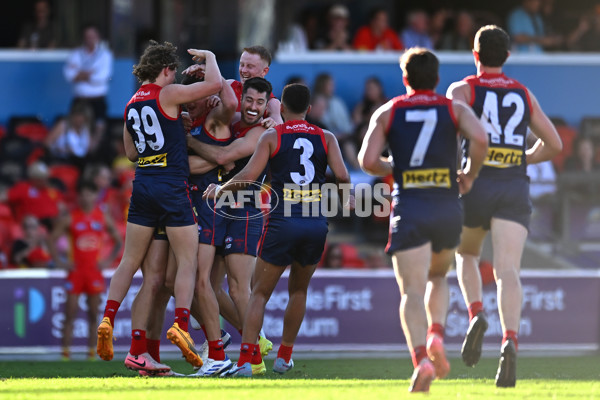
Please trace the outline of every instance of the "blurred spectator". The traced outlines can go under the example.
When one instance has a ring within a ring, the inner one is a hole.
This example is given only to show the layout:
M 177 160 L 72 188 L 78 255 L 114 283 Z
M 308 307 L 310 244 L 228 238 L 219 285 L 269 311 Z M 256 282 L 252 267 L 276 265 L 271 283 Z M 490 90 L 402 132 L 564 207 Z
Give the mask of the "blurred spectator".
M 11 208 L 17 222 L 21 222 L 24 217 L 30 214 L 38 218 L 48 229 L 52 228 L 53 221 L 65 207 L 62 201 L 62 195 L 58 190 L 50 186 L 49 179 L 49 170 L 46 164 L 40 161 L 36 161 L 29 166 L 27 170 L 28 180 L 20 182 L 16 184 L 7 191 L 6 198 Z
M 306 117 L 306 121 L 321 128 L 321 129 L 331 130 L 323 121 L 324 116 L 327 111 L 328 105 L 328 100 L 326 96 L 322 94 L 317 93 L 313 93 L 311 100 L 311 107 Z
M 565 171 L 588 172 L 588 173 L 599 169 L 599 164 L 595 158 L 596 150 L 594 143 L 590 137 L 580 136 L 575 139 L 573 146 L 573 154 L 565 160 L 564 169 Z
M 457 12 L 454 24 L 453 29 L 443 35 L 439 43 L 439 49 L 444 50 L 471 51 L 473 48 L 474 36 L 476 28 L 472 14 L 465 10 Z
M 358 50 L 402 50 L 404 47 L 395 31 L 389 27 L 389 19 L 387 11 L 381 8 L 376 8 L 371 11 L 369 19 L 369 24 L 359 28 L 354 37 L 353 42 L 353 47 Z
M 348 10 L 343 4 L 336 4 L 331 7 L 328 13 L 328 27 L 322 44 L 318 47 L 323 50 L 337 51 L 352 50 L 352 46 L 350 42 L 351 38 L 348 28 L 350 15 Z
M 301 52 L 315 49 L 319 33 L 319 21 L 317 13 L 312 8 L 306 8 L 301 13 L 298 21 L 290 26 L 287 35 L 286 40 L 279 43 L 278 51 L 285 52 Z
M 321 265 L 322 268 L 332 269 L 347 268 L 365 268 L 365 261 L 360 257 L 358 250 L 354 245 L 347 243 L 332 243 L 326 245 L 326 246 Z
M 358 149 L 360 148 L 370 120 L 371 116 L 375 110 L 388 101 L 385 95 L 383 86 L 379 78 L 373 76 L 366 79 L 364 86 L 363 97 L 356 105 L 353 110 L 352 115 L 353 121 L 356 127 L 355 132 L 355 141 Z
M 47 233 L 35 216 L 31 215 L 26 215 L 21 222 L 23 233 L 23 237 L 15 241 L 12 248 L 12 263 L 21 268 L 50 268 L 52 260 L 48 249 L 46 237 Z
M 554 43 L 543 46 L 545 50 L 563 50 L 565 42 L 565 38 L 563 34 L 559 29 L 562 24 L 563 14 L 556 10 L 554 0 L 542 0 L 541 13 L 544 25 L 546 35 L 554 38 Z
M 92 146 L 90 142 L 91 138 L 92 111 L 86 102 L 74 102 L 67 117 L 62 118 L 56 122 L 46 140 L 46 145 L 50 149 L 51 155 L 54 159 L 70 163 L 82 167 Z
M 450 25 L 453 18 L 453 12 L 446 8 L 441 7 L 436 9 L 430 19 L 429 28 L 429 36 L 435 48 L 439 48 L 440 42 L 443 36 L 448 30 L 448 26 Z
M 563 148 L 561 152 L 556 156 L 552 160 L 555 167 L 556 171 L 561 172 L 564 168 L 564 164 L 567 158 L 571 156 L 573 149 L 573 143 L 577 135 L 577 131 L 566 123 L 562 118 L 558 117 L 551 117 L 551 122 L 554 124 L 563 144 Z
M 49 1 L 45 0 L 36 0 L 33 6 L 33 20 L 28 22 L 22 27 L 18 41 L 17 47 L 21 48 L 36 49 L 47 49 L 56 48 L 58 44 L 58 40 L 57 27 L 50 17 L 51 11 L 51 7 Z
M 94 25 L 87 25 L 82 29 L 83 39 L 83 45 L 72 51 L 64 67 L 64 74 L 67 81 L 73 84 L 73 92 L 74 96 L 72 104 L 83 101 L 88 103 L 93 112 L 94 124 L 90 152 L 96 152 L 96 146 L 100 146 L 99 156 L 109 145 L 109 138 L 105 138 L 107 107 L 106 99 L 113 68 L 113 56 L 106 43 L 102 41 L 98 28 Z
M 581 51 L 585 52 L 590 51 L 600 51 L 600 2 L 594 6 L 592 11 L 584 14 L 580 19 L 577 27 L 569 35 L 567 41 L 567 45 L 570 50 Z
M 343 262 L 343 255 L 341 246 L 337 244 L 329 244 L 324 254 L 323 259 L 322 268 L 331 269 L 338 269 L 343 267 L 342 260 Z
M 538 53 L 543 51 L 545 47 L 550 47 L 559 44 L 561 40 L 559 37 L 547 35 L 543 19 L 541 13 L 542 0 L 522 0 L 522 5 L 513 10 L 508 17 L 508 31 L 513 42 L 513 50 L 520 52 L 525 52 Z
M 417 9 L 409 12 L 406 21 L 406 28 L 401 31 L 401 40 L 405 48 L 417 47 L 421 47 L 429 49 L 433 49 L 433 44 L 428 32 L 429 32 L 429 18 L 427 14 L 424 10 Z
M 293 76 L 289 76 L 285 82 L 284 87 L 290 84 L 294 84 L 297 83 L 302 84 L 306 86 L 308 86 L 308 85 L 304 77 L 299 75 L 291 75 Z

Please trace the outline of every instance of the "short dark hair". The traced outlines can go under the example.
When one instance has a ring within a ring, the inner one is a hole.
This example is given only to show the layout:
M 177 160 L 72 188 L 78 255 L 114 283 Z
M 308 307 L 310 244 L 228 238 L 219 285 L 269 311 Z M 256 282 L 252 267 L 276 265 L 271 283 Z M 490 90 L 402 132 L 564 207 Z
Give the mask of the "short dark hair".
M 306 85 L 300 84 L 290 84 L 285 86 L 282 93 L 282 98 L 281 100 L 285 107 L 289 109 L 292 113 L 297 114 L 302 114 L 306 112 L 309 106 L 311 99 L 310 89 Z
M 195 75 L 183 74 L 183 78 L 182 79 L 181 84 L 186 85 L 191 85 L 191 84 L 204 81 L 204 79 L 203 78 L 199 78 L 196 76 Z
M 486 25 L 479 29 L 475 35 L 474 44 L 474 49 L 479 55 L 479 60 L 482 65 L 492 67 L 501 67 L 508 57 L 510 46 L 510 38 L 506 31 L 495 25 Z
M 272 90 L 272 86 L 270 82 L 265 79 L 261 77 L 255 77 L 248 79 L 244 82 L 243 86 L 242 95 L 244 95 L 250 87 L 260 93 L 266 93 L 267 100 L 270 98 Z
M 253 54 L 258 54 L 262 60 L 266 61 L 268 66 L 270 66 L 272 61 L 272 57 L 270 51 L 266 48 L 264 46 L 258 45 L 253 45 L 255 46 L 246 47 L 242 50 L 244 51 Z
M 161 44 L 153 40 L 150 40 L 149 44 L 142 55 L 138 64 L 134 65 L 133 73 L 140 82 L 148 81 L 150 82 L 154 82 L 162 70 L 167 67 L 175 71 L 179 66 L 179 59 L 177 53 L 177 47 L 168 42 L 164 42 Z
M 93 181 L 85 179 L 83 179 L 78 182 L 77 187 L 77 193 L 80 193 L 84 191 L 84 190 L 88 190 L 92 192 L 98 192 L 98 188 L 96 184 Z
M 430 51 L 424 48 L 414 47 L 407 50 L 400 58 L 400 66 L 407 81 L 410 87 L 415 90 L 433 90 L 437 86 L 439 75 L 439 61 L 435 55 Z

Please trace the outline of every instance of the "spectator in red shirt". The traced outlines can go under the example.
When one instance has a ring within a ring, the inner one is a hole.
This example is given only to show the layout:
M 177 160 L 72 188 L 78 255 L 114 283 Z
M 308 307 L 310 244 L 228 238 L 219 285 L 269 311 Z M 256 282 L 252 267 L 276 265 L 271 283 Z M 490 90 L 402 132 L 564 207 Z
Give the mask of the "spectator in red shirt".
M 39 219 L 48 229 L 52 228 L 52 220 L 57 217 L 64 207 L 61 193 L 56 189 L 50 186 L 49 179 L 49 171 L 47 165 L 40 160 L 31 164 L 28 168 L 27 172 L 29 180 L 25 181 L 19 182 L 9 189 L 5 196 L 16 220 L 20 223 L 25 216 L 31 214 Z
M 23 219 L 22 223 L 23 235 L 23 239 L 17 239 L 13 245 L 12 250 L 12 258 L 13 264 L 21 268 L 50 268 L 52 259 L 49 252 L 46 239 L 46 233 L 43 227 L 41 227 L 38 219 L 32 215 L 26 215 Z
M 403 50 L 403 45 L 395 31 L 389 27 L 389 18 L 386 10 L 382 8 L 376 8 L 370 13 L 369 24 L 359 28 L 354 37 L 353 43 L 353 47 L 358 50 Z

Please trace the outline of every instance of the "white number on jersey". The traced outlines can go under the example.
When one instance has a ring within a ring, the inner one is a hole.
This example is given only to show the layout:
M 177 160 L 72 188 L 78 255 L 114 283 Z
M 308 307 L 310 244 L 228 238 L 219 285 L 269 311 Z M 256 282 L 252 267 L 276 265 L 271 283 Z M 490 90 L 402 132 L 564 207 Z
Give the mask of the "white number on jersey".
M 136 109 L 130 108 L 128 115 L 128 120 L 133 120 L 132 127 L 136 134 L 139 140 L 133 141 L 139 154 L 144 152 L 146 148 L 146 144 L 150 146 L 152 150 L 157 151 L 161 149 L 164 145 L 164 136 L 157 116 L 153 108 L 149 106 L 144 106 L 141 111 L 141 117 Z M 155 137 L 155 140 L 151 140 L 146 136 Z
M 304 168 L 304 176 L 297 172 L 291 172 L 290 176 L 294 183 L 298 185 L 303 186 L 311 183 L 314 178 L 315 174 L 314 164 L 310 161 L 310 157 L 314 154 L 314 148 L 312 143 L 308 139 L 304 138 L 298 138 L 294 143 L 293 149 L 302 149 L 302 152 L 300 156 L 300 163 Z
M 423 163 L 437 123 L 437 109 L 420 110 L 406 110 L 406 122 L 423 122 L 420 132 L 412 152 L 409 164 L 409 166 L 414 167 L 421 166 Z
M 513 92 L 506 93 L 502 101 L 502 107 L 507 108 L 512 107 L 512 104 L 516 106 L 515 110 L 509 119 L 503 132 L 499 122 L 499 112 L 498 97 L 496 92 L 488 91 L 484 100 L 483 109 L 481 117 L 481 121 L 490 136 L 491 143 L 496 144 L 502 144 L 502 136 L 504 136 L 504 144 L 522 146 L 524 141 L 524 136 L 519 134 L 514 134 L 515 128 L 520 124 L 523 119 L 525 107 L 522 97 Z

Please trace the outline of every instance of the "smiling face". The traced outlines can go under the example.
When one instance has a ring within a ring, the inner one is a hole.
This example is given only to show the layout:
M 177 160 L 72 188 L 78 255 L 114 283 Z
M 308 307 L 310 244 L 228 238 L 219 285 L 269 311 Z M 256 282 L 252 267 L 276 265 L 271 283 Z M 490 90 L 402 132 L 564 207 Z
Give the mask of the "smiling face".
M 247 79 L 255 77 L 263 77 L 268 73 L 269 69 L 267 62 L 262 59 L 259 54 L 255 54 L 245 51 L 241 54 L 239 68 L 240 82 L 243 84 Z
M 259 92 L 253 88 L 249 88 L 243 95 L 241 101 L 241 119 L 244 124 L 249 125 L 253 125 L 259 122 L 263 115 L 266 109 L 268 100 L 266 92 Z

